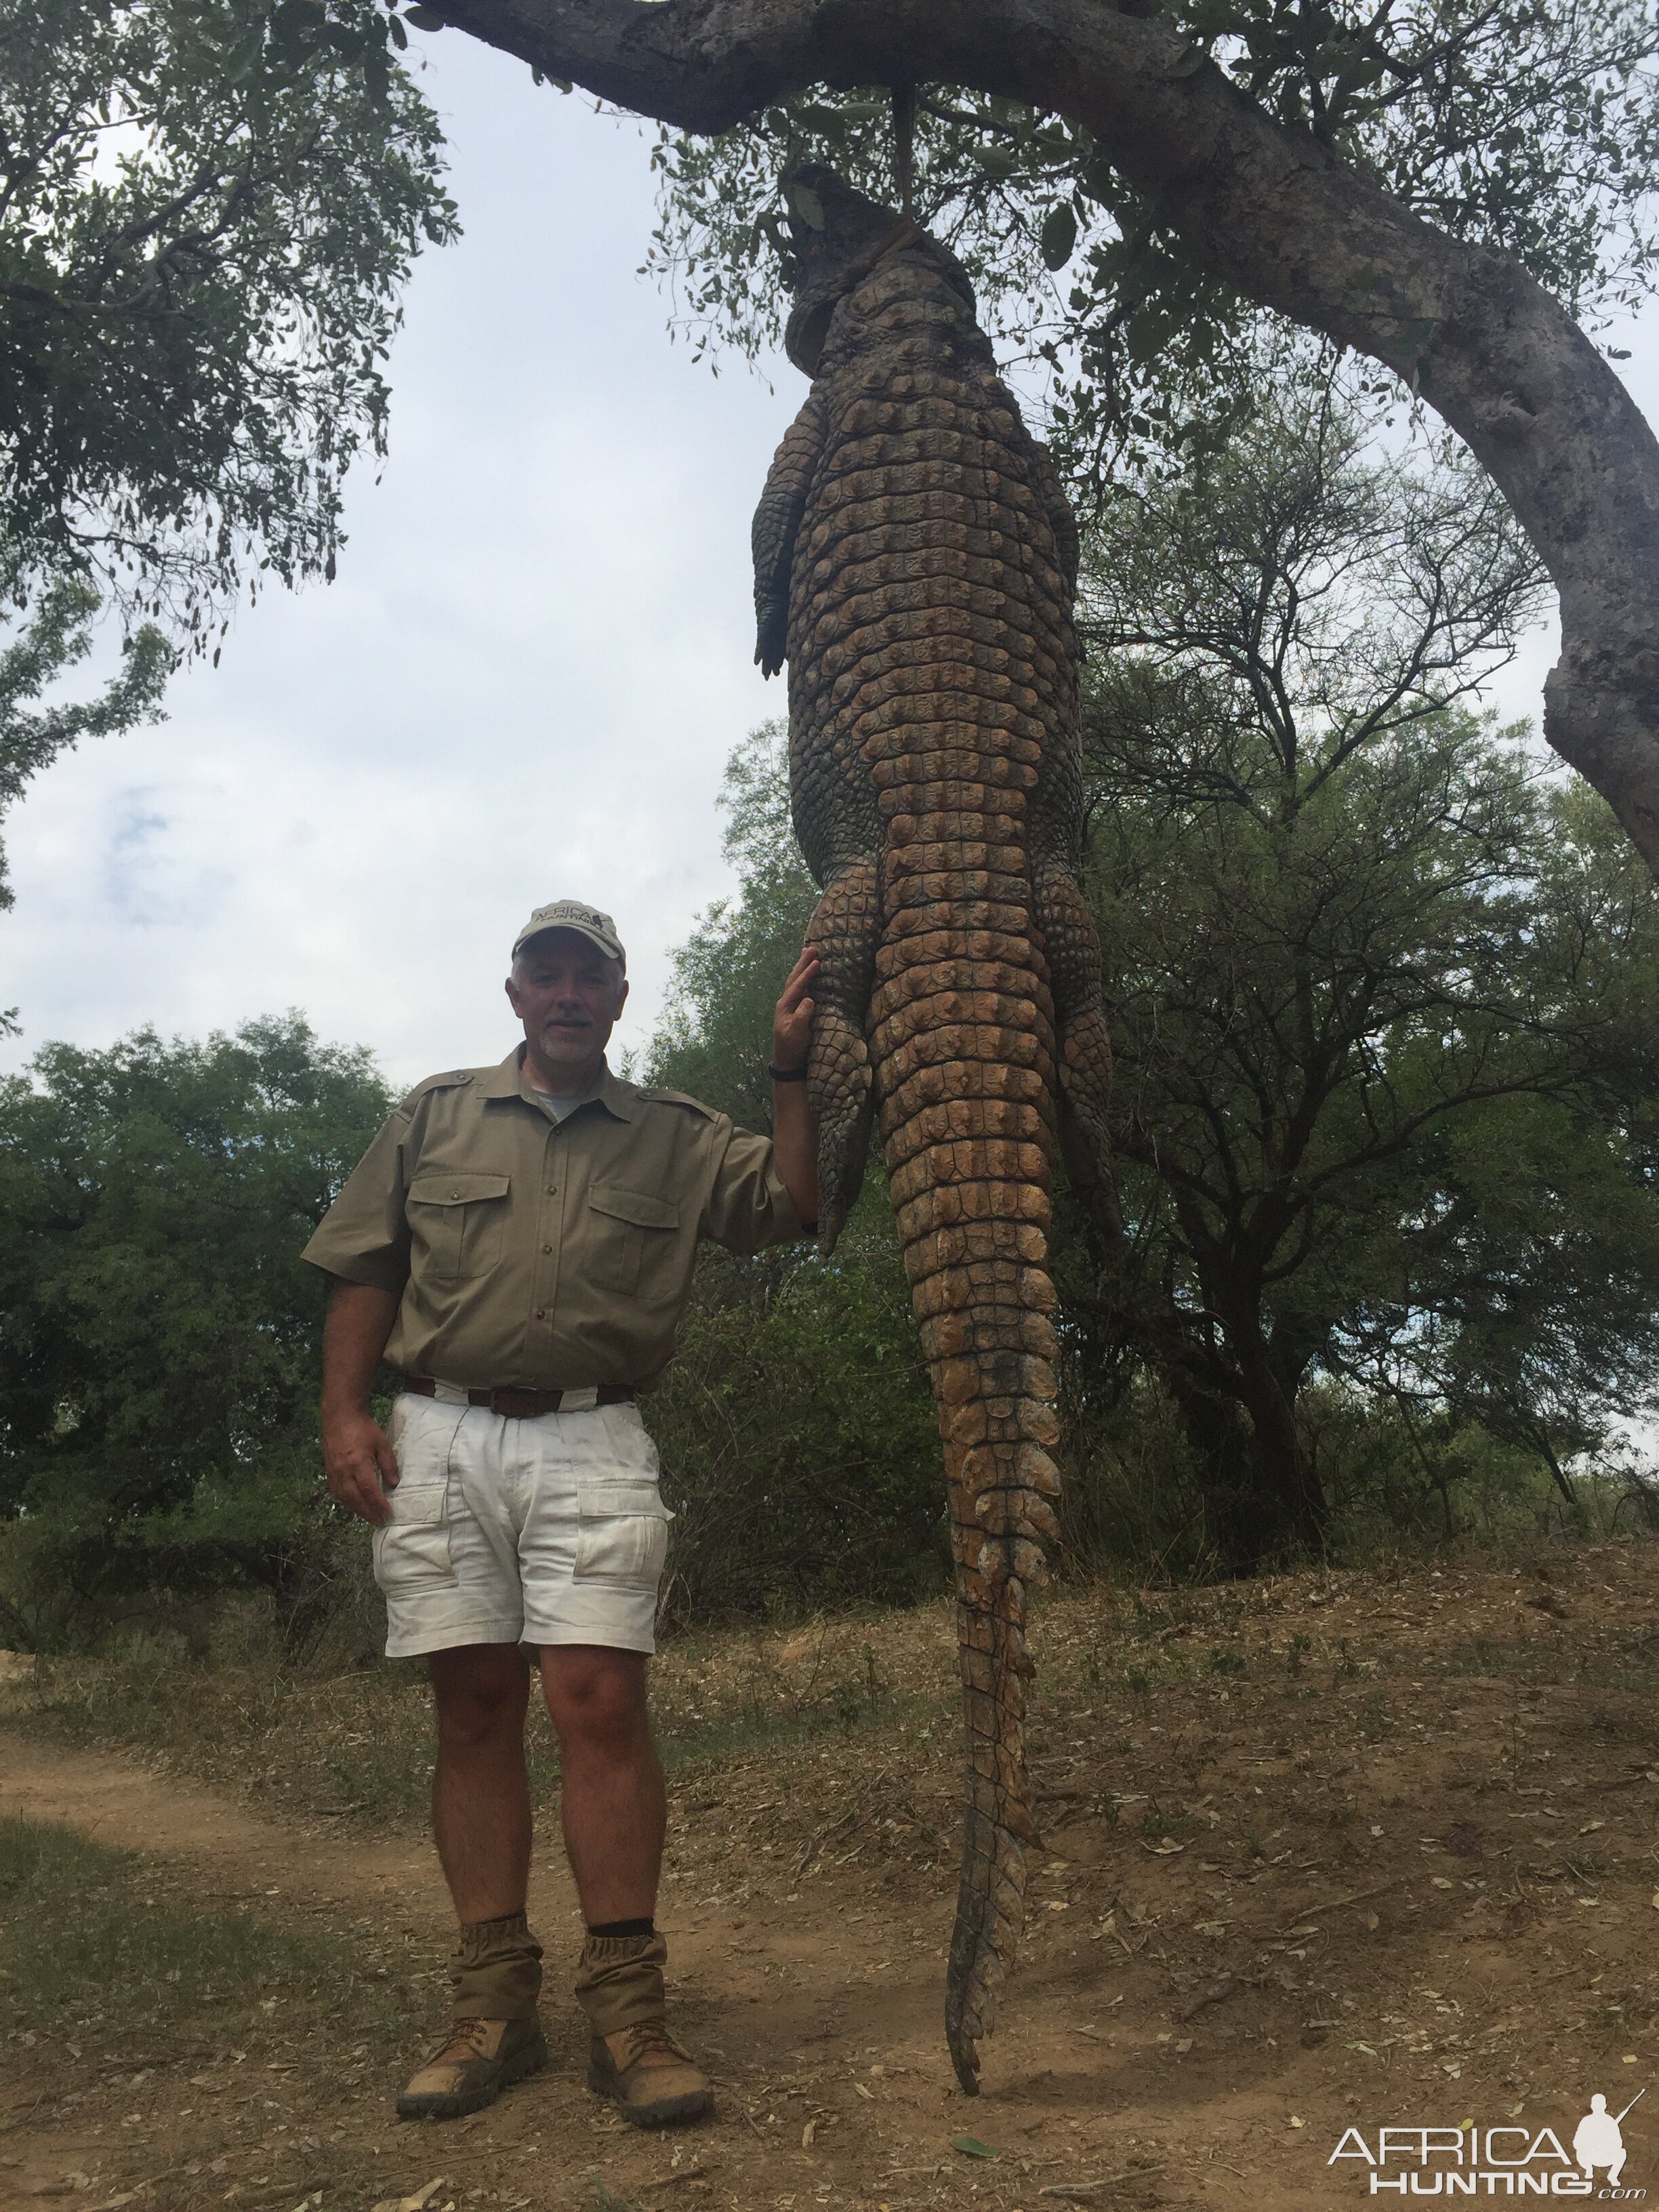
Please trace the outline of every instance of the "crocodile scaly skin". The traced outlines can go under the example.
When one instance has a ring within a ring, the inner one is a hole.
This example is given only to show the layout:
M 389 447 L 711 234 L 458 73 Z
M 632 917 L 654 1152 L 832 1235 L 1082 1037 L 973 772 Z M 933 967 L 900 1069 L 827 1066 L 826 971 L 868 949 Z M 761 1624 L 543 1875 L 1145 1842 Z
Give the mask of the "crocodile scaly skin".
M 797 833 L 823 894 L 810 935 L 823 954 L 809 1085 L 820 1121 L 821 1247 L 830 1251 L 859 1191 L 872 1117 L 878 1124 L 912 1294 L 940 1418 L 952 1530 L 966 1738 L 964 1844 L 947 1986 L 946 2033 L 962 2087 L 977 2088 L 978 2051 L 1020 1931 L 1032 1812 L 1023 1747 L 1028 1588 L 1046 1571 L 1042 1543 L 1055 1532 L 1054 1292 L 1046 1267 L 1053 1160 L 1062 1144 L 1073 1180 L 1110 1217 L 1105 1112 L 1111 1071 L 1095 932 L 1077 881 L 1083 827 L 1073 602 L 1078 536 L 1055 471 L 997 374 L 965 275 L 946 247 L 815 165 L 791 180 L 799 254 L 788 349 L 813 386 L 778 452 L 754 522 L 758 659 L 768 674 L 788 659 L 792 796 Z

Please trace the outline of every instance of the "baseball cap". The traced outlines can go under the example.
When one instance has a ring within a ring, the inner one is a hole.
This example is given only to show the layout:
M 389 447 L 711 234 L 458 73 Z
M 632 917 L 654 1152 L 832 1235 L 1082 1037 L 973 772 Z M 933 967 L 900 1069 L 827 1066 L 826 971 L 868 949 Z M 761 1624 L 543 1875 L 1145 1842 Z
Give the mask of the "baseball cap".
M 626 967 L 625 953 L 611 916 L 582 902 L 566 898 L 537 908 L 514 938 L 512 954 L 514 959 L 528 940 L 555 929 L 571 930 L 592 941 L 608 957 Z

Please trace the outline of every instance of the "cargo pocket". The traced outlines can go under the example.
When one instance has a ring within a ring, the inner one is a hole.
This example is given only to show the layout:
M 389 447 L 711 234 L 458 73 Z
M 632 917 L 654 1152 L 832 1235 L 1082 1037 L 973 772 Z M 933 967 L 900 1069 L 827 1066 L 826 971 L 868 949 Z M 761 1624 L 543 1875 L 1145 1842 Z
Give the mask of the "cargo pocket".
M 615 1186 L 595 1186 L 589 1194 L 592 1245 L 591 1275 L 596 1286 L 631 1297 L 638 1291 L 641 1272 L 672 1248 L 680 1220 L 678 1204 Z
M 574 1581 L 654 1592 L 659 1582 L 666 1555 L 671 1515 L 663 1504 L 657 1482 L 646 1477 L 612 1476 L 578 1478 L 580 1522 L 573 1573 Z
M 432 1172 L 417 1177 L 410 1185 L 404 1204 L 412 1234 L 423 1252 L 426 1272 L 442 1280 L 470 1278 L 487 1272 L 500 1261 L 511 1180 L 504 1174 L 472 1171 Z
M 404 1481 L 390 1495 L 392 1519 L 374 1531 L 374 1568 L 375 1579 L 383 1592 L 403 1591 L 422 1586 L 453 1586 L 457 1580 L 451 1558 L 447 1483 Z
M 452 1561 L 448 1510 L 451 1452 L 466 1409 L 405 1395 L 395 1401 L 388 1432 L 399 1468 L 399 1482 L 388 1494 L 392 1519 L 374 1531 L 373 1559 L 374 1578 L 383 1592 L 456 1584 L 457 1578 Z

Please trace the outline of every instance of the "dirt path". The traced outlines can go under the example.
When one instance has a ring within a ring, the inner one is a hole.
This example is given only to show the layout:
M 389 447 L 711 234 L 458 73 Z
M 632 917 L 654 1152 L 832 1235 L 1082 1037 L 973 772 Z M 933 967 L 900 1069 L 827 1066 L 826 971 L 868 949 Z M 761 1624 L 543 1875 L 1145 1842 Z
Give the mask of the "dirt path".
M 0 1815 L 62 1823 L 107 1844 L 188 1863 L 205 1903 L 280 1897 L 304 1909 L 337 1913 L 393 1899 L 436 1925 L 447 1907 L 442 1883 L 431 1850 L 411 1837 L 338 1840 L 320 1823 L 295 1827 L 261 1819 L 222 1794 L 161 1775 L 131 1755 L 67 1750 L 7 1733 L 0 1735 Z
M 754 1759 L 677 1795 L 665 1899 L 683 2030 L 717 2075 L 720 2115 L 694 2134 L 653 2139 L 626 2130 L 580 2088 L 580 2033 L 560 1984 L 578 1926 L 568 1882 L 544 1849 L 534 1911 L 549 1952 L 552 2069 L 470 2123 L 400 2129 L 388 2110 L 405 2053 L 374 2053 L 348 2081 L 319 2081 L 290 2057 L 268 2065 L 258 2098 L 216 2057 L 155 2070 L 138 2104 L 120 2076 L 29 2107 L 42 2057 L 15 2051 L 0 2212 L 55 2190 L 79 2206 L 364 2212 L 441 2182 L 428 2209 L 728 2206 L 737 2212 L 947 2204 L 1042 2212 L 1058 2203 L 1334 2211 L 1368 2197 L 1380 2127 L 1480 2130 L 1457 2171 L 1557 2175 L 1593 2090 L 1618 2109 L 1652 2079 L 1659 2051 L 1659 1546 L 1587 1551 L 1547 1589 L 1508 1574 L 1305 1579 L 1244 1620 L 1175 1610 L 1135 1629 L 1146 1656 L 1117 1686 L 1057 1702 L 1036 1734 L 1049 1834 L 1035 1870 L 1028 1941 L 972 2104 L 954 2088 L 939 2026 L 953 1886 L 949 1770 L 896 1746 L 860 1752 L 860 1767 L 802 1753 Z M 117 1754 L 59 1752 L 0 1735 L 0 1811 L 63 1822 L 152 1856 L 204 1898 L 388 1929 L 434 1963 L 448 1943 L 447 1907 L 424 1842 L 274 1821 Z M 1659 2187 L 1659 2117 L 1650 2097 L 1626 2123 L 1626 2190 Z M 1434 2193 L 1450 2157 L 1443 2137 L 1411 2194 Z M 1000 2154 L 981 2160 L 952 2145 L 968 2133 Z

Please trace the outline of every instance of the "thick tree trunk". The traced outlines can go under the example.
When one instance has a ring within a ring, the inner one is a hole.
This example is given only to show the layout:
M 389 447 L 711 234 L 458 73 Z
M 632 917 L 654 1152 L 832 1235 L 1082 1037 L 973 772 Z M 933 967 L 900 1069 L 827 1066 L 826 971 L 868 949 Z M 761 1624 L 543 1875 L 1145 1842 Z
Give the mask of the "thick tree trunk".
M 1203 1498 L 1205 1538 L 1217 1561 L 1231 1574 L 1253 1573 L 1262 1558 L 1275 1550 L 1279 1533 L 1258 1490 L 1254 1444 L 1237 1399 L 1205 1387 L 1188 1365 L 1164 1364 L 1161 1371 L 1178 1410 L 1187 1442 L 1195 1461 Z
M 1317 1551 L 1322 1542 L 1324 1501 L 1296 1422 L 1294 1389 L 1287 1389 L 1264 1345 L 1248 1346 L 1240 1362 L 1243 1401 L 1252 1431 L 1258 1516 L 1270 1545 L 1252 1564 L 1257 1566 L 1304 1550 Z
M 1455 242 L 1413 216 L 1310 137 L 1279 125 L 1211 64 L 1189 71 L 1185 40 L 1163 23 L 1115 12 L 1098 0 L 433 0 L 449 22 L 626 107 L 696 131 L 718 131 L 763 104 L 815 83 L 950 82 L 1020 100 L 1081 122 L 1212 271 L 1255 300 L 1375 357 L 1410 380 L 1474 451 L 1508 498 L 1560 592 L 1564 648 L 1547 688 L 1546 734 L 1609 800 L 1655 872 L 1659 873 L 1659 445 L 1616 376 L 1568 314 L 1506 253 Z
M 1206 1537 L 1228 1571 L 1245 1576 L 1321 1544 L 1324 1499 L 1294 1417 L 1298 1374 L 1286 1375 L 1252 1319 L 1227 1334 L 1225 1354 L 1193 1342 L 1173 1314 L 1144 1328 L 1144 1341 L 1175 1401 L 1197 1465 L 1205 1505 Z

